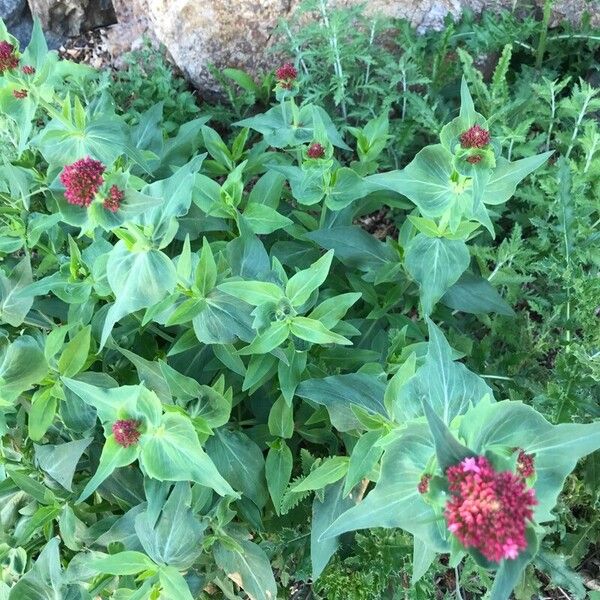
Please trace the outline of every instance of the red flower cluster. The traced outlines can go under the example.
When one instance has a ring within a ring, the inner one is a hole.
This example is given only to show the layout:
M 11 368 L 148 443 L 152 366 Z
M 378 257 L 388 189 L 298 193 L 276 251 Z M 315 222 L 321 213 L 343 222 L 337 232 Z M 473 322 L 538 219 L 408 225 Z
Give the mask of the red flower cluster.
M 26 75 L 33 75 L 36 73 L 36 69 L 32 66 L 28 65 L 26 65 L 22 67 L 22 72 Z
M 140 425 L 138 421 L 131 419 L 117 420 L 112 426 L 112 432 L 117 443 L 125 448 L 135 444 L 139 441 L 140 433 L 138 429 L 139 425 Z
M 15 69 L 18 65 L 18 58 L 16 54 L 15 47 L 7 41 L 0 41 L 0 74 L 4 73 L 5 71 Z
M 307 151 L 307 156 L 312 159 L 319 159 L 325 157 L 325 148 L 321 144 L 317 142 L 313 142 L 309 147 Z
M 28 96 L 28 92 L 26 89 L 22 89 L 18 90 L 17 89 L 13 90 L 13 96 L 17 99 L 23 99 L 27 97 Z
M 488 145 L 490 141 L 490 134 L 488 130 L 484 129 L 478 125 L 474 125 L 460 135 L 460 140 L 462 148 L 482 148 Z
M 105 199 L 103 205 L 105 209 L 111 212 L 115 213 L 119 209 L 120 205 L 124 198 L 125 194 L 122 190 L 115 185 L 112 185 L 109 191 L 108 195 Z
M 65 187 L 65 197 L 70 204 L 86 207 L 90 205 L 103 182 L 103 175 L 105 168 L 102 163 L 91 158 L 87 157 L 65 167 L 60 176 L 60 180 Z
M 482 156 L 480 155 L 471 155 L 466 158 L 466 161 L 471 164 L 477 164 L 482 160 Z
M 283 88 L 288 89 L 292 88 L 293 83 L 296 79 L 298 74 L 297 70 L 292 64 L 288 63 L 278 68 L 275 73 L 277 81 Z
M 421 477 L 421 478 L 419 483 L 417 487 L 417 489 L 420 494 L 424 494 L 428 492 L 429 490 L 429 483 L 431 479 L 431 475 L 426 474 Z
M 537 503 L 534 490 L 528 487 L 521 477 L 510 472 L 496 472 L 487 458 L 479 456 L 474 458 L 466 458 L 457 465 L 448 468 L 446 472 L 452 496 L 446 505 L 445 515 L 449 530 L 455 535 L 466 548 L 472 547 L 478 549 L 489 561 L 498 562 L 504 559 L 515 559 L 527 546 L 525 534 L 527 522 L 532 519 L 533 514 L 532 507 Z
M 530 477 L 534 475 L 535 471 L 535 458 L 533 455 L 525 453 L 524 449 L 515 448 L 515 451 L 519 449 L 519 454 L 517 460 L 517 470 L 520 475 L 525 479 Z

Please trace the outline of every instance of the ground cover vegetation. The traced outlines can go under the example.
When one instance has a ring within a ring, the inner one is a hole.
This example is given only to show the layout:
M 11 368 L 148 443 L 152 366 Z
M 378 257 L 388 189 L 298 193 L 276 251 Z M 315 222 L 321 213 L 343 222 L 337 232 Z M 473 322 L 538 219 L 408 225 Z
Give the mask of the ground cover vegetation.
M 155 49 L 143 48 L 122 72 L 96 72 L 48 53 L 39 27 L 25 50 L 0 26 L 0 258 L 0 597 L 10 600 L 69 599 L 323 598 L 336 599 L 479 597 L 525 599 L 541 594 L 577 598 L 597 595 L 600 417 L 599 254 L 600 138 L 597 60 L 600 36 L 586 26 L 548 30 L 550 2 L 539 19 L 510 12 L 448 22 L 444 31 L 418 35 L 406 25 L 311 1 L 280 28 L 280 50 L 289 59 L 257 81 L 235 68 L 218 73 L 226 97 L 220 104 L 200 101 Z

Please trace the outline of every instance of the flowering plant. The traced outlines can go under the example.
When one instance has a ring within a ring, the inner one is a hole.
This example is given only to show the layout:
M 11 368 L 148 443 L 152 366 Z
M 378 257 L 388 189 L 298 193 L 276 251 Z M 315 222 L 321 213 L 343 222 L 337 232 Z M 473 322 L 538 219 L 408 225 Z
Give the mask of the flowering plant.
M 550 152 L 511 162 L 504 157 L 491 125 L 476 112 L 466 82 L 462 82 L 460 114 L 440 131 L 440 143 L 425 147 L 403 170 L 378 173 L 378 158 L 389 139 L 386 114 L 348 132 L 356 141 L 355 152 L 321 107 L 302 102 L 298 69 L 287 64 L 276 71 L 276 106 L 240 122 L 230 144 L 202 116 L 181 126 L 173 135 L 162 134 L 162 104 L 151 107 L 133 125 L 121 116 L 94 71 L 59 59 L 47 50 L 38 24 L 24 53 L 0 26 L 0 111 L 5 121 L 5 153 L 0 170 L 0 326 L 0 493 L 7 505 L 21 508 L 2 512 L 1 557 L 24 558 L 22 571 L 3 569 L 0 596 L 15 600 L 46 597 L 194 599 L 208 586 L 217 586 L 230 598 L 240 586 L 250 598 L 273 600 L 278 594 L 264 532 L 306 522 L 304 499 L 314 491 L 310 545 L 313 578 L 317 578 L 336 550 L 342 533 L 370 527 L 400 527 L 414 535 L 414 582 L 440 553 L 449 553 L 452 566 L 470 555 L 485 572 L 494 572 L 493 599 L 506 599 L 536 551 L 565 479 L 580 457 L 600 447 L 600 423 L 551 425 L 529 405 L 496 400 L 485 380 L 462 365 L 435 321 L 448 325 L 452 312 L 512 314 L 512 309 L 471 263 L 468 243 L 484 229 L 493 237 L 498 213 L 523 179 L 548 159 Z M 384 205 L 407 211 L 397 239 L 382 241 L 356 224 L 356 219 Z

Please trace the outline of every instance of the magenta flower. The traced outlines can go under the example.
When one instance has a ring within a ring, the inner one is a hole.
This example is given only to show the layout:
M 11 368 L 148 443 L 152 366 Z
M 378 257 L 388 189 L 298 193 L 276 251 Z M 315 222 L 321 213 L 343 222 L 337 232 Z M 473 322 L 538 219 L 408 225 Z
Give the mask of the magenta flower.
M 0 75 L 6 71 L 14 69 L 18 66 L 18 58 L 16 54 L 16 50 L 13 45 L 6 41 L 0 41 Z
M 26 75 L 32 75 L 36 73 L 36 71 L 35 67 L 28 65 L 26 65 L 22 67 L 22 72 Z
M 482 156 L 480 155 L 471 155 L 466 158 L 466 161 L 471 164 L 477 164 L 482 161 Z
M 420 494 L 424 494 L 428 492 L 429 490 L 429 483 L 431 479 L 431 475 L 426 474 L 421 477 L 421 478 L 419 483 L 417 487 L 417 489 Z
M 483 148 L 489 144 L 490 140 L 490 134 L 488 130 L 484 129 L 478 125 L 474 125 L 460 135 L 460 140 L 462 148 Z
M 291 63 L 286 63 L 277 69 L 275 73 L 278 82 L 280 86 L 286 89 L 291 89 L 293 83 L 296 79 L 298 74 L 297 70 Z
M 522 477 L 510 472 L 496 472 L 487 458 L 479 456 L 465 459 L 460 463 L 447 469 L 446 474 L 448 479 L 451 496 L 446 505 L 445 516 L 449 531 L 453 533 L 466 548 L 477 548 L 489 561 L 498 562 L 504 559 L 513 559 L 528 546 L 525 534 L 528 521 L 533 517 L 532 507 L 537 503 L 534 490 L 528 487 Z
M 65 166 L 60 176 L 60 180 L 65 187 L 65 197 L 70 204 L 86 207 L 90 205 L 103 182 L 103 175 L 105 168 L 102 163 L 91 158 L 87 157 L 79 160 L 70 165 Z
M 309 147 L 307 151 L 307 156 L 312 159 L 319 159 L 325 157 L 325 148 L 321 144 L 317 142 L 313 142 Z
M 519 454 L 517 460 L 517 470 L 520 475 L 525 479 L 530 477 L 534 475 L 535 471 L 535 458 L 533 455 L 525 453 L 523 449 L 516 448 L 515 451 L 519 449 Z
M 13 90 L 13 96 L 17 99 L 23 99 L 27 97 L 28 96 L 28 92 L 26 89 L 22 89 L 18 90 L 17 89 Z
M 140 425 L 138 421 L 131 419 L 117 420 L 112 426 L 112 432 L 117 443 L 125 448 L 135 444 L 139 441 L 140 433 L 138 429 L 139 425 Z
M 119 209 L 120 205 L 124 198 L 125 194 L 122 190 L 115 185 L 112 185 L 109 191 L 108 195 L 105 199 L 103 205 L 105 209 L 111 212 L 115 213 Z

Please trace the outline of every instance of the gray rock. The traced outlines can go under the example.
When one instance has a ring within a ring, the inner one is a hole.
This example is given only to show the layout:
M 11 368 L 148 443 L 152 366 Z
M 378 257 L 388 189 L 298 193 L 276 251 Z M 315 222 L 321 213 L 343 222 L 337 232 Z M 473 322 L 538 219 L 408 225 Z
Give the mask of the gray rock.
M 26 0 L 0 0 L 0 18 L 3 19 L 6 25 L 10 26 L 18 22 L 24 12 L 26 5 Z
M 96 28 L 114 24 L 117 20 L 111 0 L 28 0 L 32 15 L 39 17 L 44 30 L 62 36 L 76 36 L 82 33 Z

